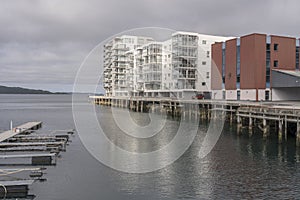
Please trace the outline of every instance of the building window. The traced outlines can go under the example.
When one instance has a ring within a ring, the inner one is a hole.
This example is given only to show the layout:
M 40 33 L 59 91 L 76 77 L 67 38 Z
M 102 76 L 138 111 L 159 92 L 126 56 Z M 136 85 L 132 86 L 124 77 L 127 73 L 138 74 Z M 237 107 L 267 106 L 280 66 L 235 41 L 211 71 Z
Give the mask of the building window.
M 202 44 L 206 45 L 205 44 L 207 43 L 206 40 L 202 40 Z
M 274 64 L 273 65 L 274 67 L 278 67 L 278 60 L 274 60 Z
M 226 44 L 224 41 L 222 44 L 222 89 L 225 89 L 225 71 L 226 57 L 225 58 L 226 50 Z
M 271 47 L 270 43 L 267 43 L 266 46 L 266 88 L 270 88 L 270 81 L 271 65 L 270 67 L 271 63 Z M 268 42 L 272 42 L 270 40 L 270 38 Z
M 266 101 L 270 100 L 270 91 L 265 91 L 265 99 Z
M 240 89 L 240 46 L 237 46 L 236 51 L 236 56 L 237 54 L 236 61 L 236 85 L 237 89 Z
M 202 65 L 206 65 L 206 61 L 204 61 L 203 60 Z
M 274 51 L 278 51 L 278 47 L 279 45 L 278 44 L 274 44 Z
M 299 70 L 299 55 L 300 43 L 299 45 L 300 41 L 298 38 L 296 41 L 296 70 Z
M 205 86 L 206 84 L 206 82 L 202 82 L 202 86 Z
M 207 58 L 210 58 L 210 51 L 207 51 Z

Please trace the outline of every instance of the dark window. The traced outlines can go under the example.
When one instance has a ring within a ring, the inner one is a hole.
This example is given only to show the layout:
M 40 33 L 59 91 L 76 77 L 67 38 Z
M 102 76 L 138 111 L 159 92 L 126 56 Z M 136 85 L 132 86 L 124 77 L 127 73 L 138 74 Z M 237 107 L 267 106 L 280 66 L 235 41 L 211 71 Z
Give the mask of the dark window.
M 274 65 L 272 66 L 277 67 L 278 67 L 278 60 L 274 60 Z
M 225 47 L 226 43 L 223 43 L 224 47 L 222 50 L 222 87 L 225 88 L 225 66 L 226 60 L 225 57 L 226 59 L 225 54 L 226 50 Z
M 238 89 L 237 94 L 237 100 L 240 100 L 240 91 Z
M 267 44 L 266 46 L 266 50 L 269 51 L 270 51 L 270 47 L 271 49 L 270 44 Z
M 205 86 L 206 84 L 206 82 L 202 82 L 202 86 Z
M 278 47 L 279 45 L 278 44 L 274 44 L 274 51 L 278 51 Z
M 237 61 L 236 70 L 236 78 L 237 82 L 236 80 L 236 86 L 238 90 L 240 87 L 240 46 L 237 46 L 236 52 L 237 56 L 237 58 L 236 63 Z
M 296 49 L 296 69 L 300 70 L 299 69 L 299 46 L 297 46 Z
M 270 92 L 269 91 L 265 91 L 265 99 L 266 101 L 270 100 Z

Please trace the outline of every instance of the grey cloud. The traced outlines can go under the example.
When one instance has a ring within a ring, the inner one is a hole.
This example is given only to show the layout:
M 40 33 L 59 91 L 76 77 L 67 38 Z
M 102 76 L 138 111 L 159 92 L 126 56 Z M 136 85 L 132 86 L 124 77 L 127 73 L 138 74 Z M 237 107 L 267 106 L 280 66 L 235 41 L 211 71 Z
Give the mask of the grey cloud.
M 298 25 L 300 21 L 298 14 L 300 2 L 296 0 L 275 1 L 267 0 L 254 0 L 250 1 L 242 0 L 228 0 L 224 1 L 218 0 L 113 0 L 106 1 L 90 0 L 21 0 L 2 0 L 0 7 L 0 82 L 11 84 L 47 84 L 49 88 L 52 83 L 67 85 L 72 84 L 79 65 L 91 49 L 100 42 L 115 34 L 132 28 L 153 26 L 218 35 L 237 36 L 254 32 L 260 32 L 285 35 L 299 36 Z

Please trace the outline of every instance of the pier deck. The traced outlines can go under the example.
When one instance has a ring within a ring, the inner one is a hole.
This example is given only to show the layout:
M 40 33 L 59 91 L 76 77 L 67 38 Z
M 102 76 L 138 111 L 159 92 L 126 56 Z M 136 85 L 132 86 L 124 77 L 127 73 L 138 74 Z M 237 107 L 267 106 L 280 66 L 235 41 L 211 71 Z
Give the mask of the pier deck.
M 41 127 L 42 123 L 43 122 L 28 122 L 26 123 L 16 127 L 12 130 L 9 130 L 2 133 L 0 133 L 0 142 L 2 142 L 6 140 L 19 134 L 25 133 L 26 131 L 39 129 Z M 18 129 L 20 131 L 12 131 Z

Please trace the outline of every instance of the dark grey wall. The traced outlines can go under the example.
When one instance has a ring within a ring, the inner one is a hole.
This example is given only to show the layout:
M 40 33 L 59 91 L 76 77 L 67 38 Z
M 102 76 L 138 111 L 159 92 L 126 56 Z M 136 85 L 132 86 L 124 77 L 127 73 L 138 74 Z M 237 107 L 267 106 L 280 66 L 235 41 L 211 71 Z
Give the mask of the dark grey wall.
M 272 74 L 272 88 L 280 88 L 299 87 L 300 89 L 300 77 L 298 77 L 287 74 L 278 71 L 274 71 L 273 69 Z

